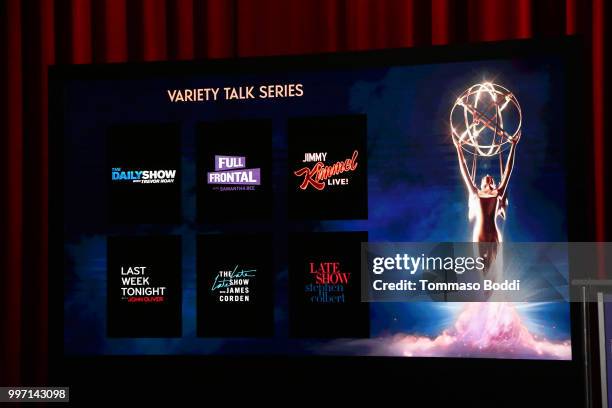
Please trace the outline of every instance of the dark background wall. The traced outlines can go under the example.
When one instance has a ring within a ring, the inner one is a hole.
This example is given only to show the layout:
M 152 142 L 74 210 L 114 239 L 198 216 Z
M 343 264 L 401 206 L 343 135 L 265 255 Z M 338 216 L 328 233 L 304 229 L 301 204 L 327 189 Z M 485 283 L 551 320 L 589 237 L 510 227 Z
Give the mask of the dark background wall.
M 593 196 L 587 198 L 592 218 L 584 220 L 591 228 L 590 240 L 606 240 L 610 217 L 606 217 L 606 174 L 610 167 L 605 155 L 604 129 L 608 126 L 610 104 L 604 101 L 610 90 L 605 73 L 608 44 L 604 42 L 607 20 L 604 0 L 210 0 L 30 0 L 5 0 L 0 3 L 0 49 L 2 56 L 0 67 L 0 130 L 1 200 L 0 245 L 2 264 L 0 268 L 0 384 L 42 384 L 47 379 L 48 327 L 48 239 L 48 136 L 47 67 L 53 64 L 180 60 L 268 55 L 295 54 L 448 44 L 581 34 L 587 47 L 581 57 L 584 67 L 583 87 L 588 97 L 576 103 L 587 107 L 583 134 L 578 135 L 592 152 L 591 178 L 575 181 L 587 184 Z

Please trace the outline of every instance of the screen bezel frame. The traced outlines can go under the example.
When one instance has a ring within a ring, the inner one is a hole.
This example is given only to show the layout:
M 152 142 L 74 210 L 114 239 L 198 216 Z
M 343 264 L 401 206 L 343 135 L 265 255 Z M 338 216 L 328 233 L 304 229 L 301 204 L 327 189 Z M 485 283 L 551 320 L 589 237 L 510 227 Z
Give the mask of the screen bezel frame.
M 272 356 L 264 355 L 248 356 L 172 355 L 121 355 L 69 356 L 64 353 L 63 298 L 63 182 L 62 176 L 63 150 L 63 86 L 67 80 L 123 80 L 194 75 L 204 76 L 217 74 L 232 75 L 300 71 L 351 69 L 473 61 L 471 60 L 522 58 L 544 54 L 557 55 L 564 59 L 566 68 L 566 113 L 571 101 L 584 98 L 579 78 L 584 78 L 580 62 L 583 43 L 577 36 L 541 40 L 524 40 L 444 46 L 434 46 L 373 51 L 191 61 L 151 62 L 50 66 L 49 71 L 49 322 L 49 352 L 51 378 L 63 378 L 67 372 L 73 375 L 84 367 L 94 366 L 109 373 L 124 365 L 147 367 L 159 365 L 171 367 L 189 367 L 196 369 L 204 364 L 215 366 L 228 364 L 241 365 L 273 364 L 281 369 L 287 365 L 307 366 L 313 364 L 341 364 L 347 367 L 354 367 L 357 361 L 394 366 L 399 369 L 425 367 L 437 370 L 443 367 L 450 369 L 468 366 L 470 370 L 498 370 L 500 364 L 507 370 L 518 373 L 536 364 L 544 375 L 551 370 L 562 369 L 579 376 L 582 360 L 580 305 L 571 303 L 572 361 L 519 359 L 436 357 L 418 357 L 404 358 L 361 356 Z M 572 181 L 589 179 L 588 163 L 590 152 L 588 143 L 578 143 L 577 138 L 567 136 L 577 133 L 584 114 L 582 104 L 572 105 L 572 115 L 565 114 L 566 177 L 567 188 L 568 241 L 593 241 L 593 226 L 583 221 L 591 216 L 587 183 L 577 183 Z M 572 173 L 568 172 L 571 159 Z

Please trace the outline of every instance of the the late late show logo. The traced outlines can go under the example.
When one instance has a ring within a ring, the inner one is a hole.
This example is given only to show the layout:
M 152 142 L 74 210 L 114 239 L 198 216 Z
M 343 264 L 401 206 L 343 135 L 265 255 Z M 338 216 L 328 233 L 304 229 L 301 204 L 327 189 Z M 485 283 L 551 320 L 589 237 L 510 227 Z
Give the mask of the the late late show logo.
M 298 170 L 294 171 L 294 176 L 303 178 L 299 187 L 302 190 L 306 190 L 310 187 L 320 191 L 328 187 L 344 186 L 348 185 L 350 181 L 349 174 L 357 169 L 358 165 L 357 159 L 359 151 L 355 150 L 351 157 L 336 162 L 330 165 L 326 165 L 327 156 L 328 152 L 310 153 L 305 153 L 303 163 L 308 163 L 317 162 L 311 167 L 303 167 Z
M 253 280 L 255 280 L 257 269 L 245 269 L 241 268 L 237 265 L 232 269 L 220 270 L 214 280 L 211 288 L 211 292 L 217 295 L 216 299 L 220 302 L 239 303 L 247 303 L 251 301 L 250 295 L 252 290 Z

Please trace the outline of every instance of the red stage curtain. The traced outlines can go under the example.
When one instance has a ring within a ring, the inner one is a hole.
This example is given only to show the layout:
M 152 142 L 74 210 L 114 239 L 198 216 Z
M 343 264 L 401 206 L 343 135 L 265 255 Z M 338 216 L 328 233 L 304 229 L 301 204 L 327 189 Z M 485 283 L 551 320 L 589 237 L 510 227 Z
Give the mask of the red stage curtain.
M 593 219 L 584 221 L 594 226 L 592 239 L 605 240 L 605 211 L 606 195 L 604 173 L 609 167 L 604 160 L 605 95 L 608 91 L 604 81 L 604 0 L 309 0 L 68 0 L 64 1 L 42 0 L 3 0 L 0 5 L 0 45 L 3 57 L 0 69 L 2 107 L 0 111 L 2 180 L 2 220 L 0 227 L 3 260 L 0 286 L 2 334 L 0 338 L 0 385 L 44 384 L 47 373 L 47 220 L 48 175 L 47 92 L 47 66 L 57 63 L 121 62 L 307 53 L 514 39 L 579 33 L 585 36 L 591 46 L 584 60 L 587 75 L 583 85 L 588 90 L 589 100 L 575 102 L 588 105 L 590 114 L 581 137 L 593 151 L 592 179 L 576 181 L 587 183 L 594 193 L 591 198 Z

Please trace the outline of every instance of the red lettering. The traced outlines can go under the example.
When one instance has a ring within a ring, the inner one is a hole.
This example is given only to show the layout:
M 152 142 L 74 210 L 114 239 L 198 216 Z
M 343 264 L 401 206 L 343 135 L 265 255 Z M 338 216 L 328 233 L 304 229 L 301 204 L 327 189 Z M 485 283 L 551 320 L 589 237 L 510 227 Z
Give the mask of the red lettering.
M 300 189 L 305 190 L 310 185 L 311 185 L 318 190 L 323 190 L 325 186 L 325 183 L 318 180 L 316 176 L 318 175 L 320 168 L 324 166 L 324 164 L 318 161 L 315 166 L 311 169 L 305 167 L 294 172 L 295 175 L 299 177 L 304 175 L 304 179 L 300 185 Z
M 340 266 L 340 262 L 319 262 L 321 263 L 309 262 L 309 272 L 314 275 L 315 284 L 348 284 L 351 274 L 350 272 L 342 272 Z

